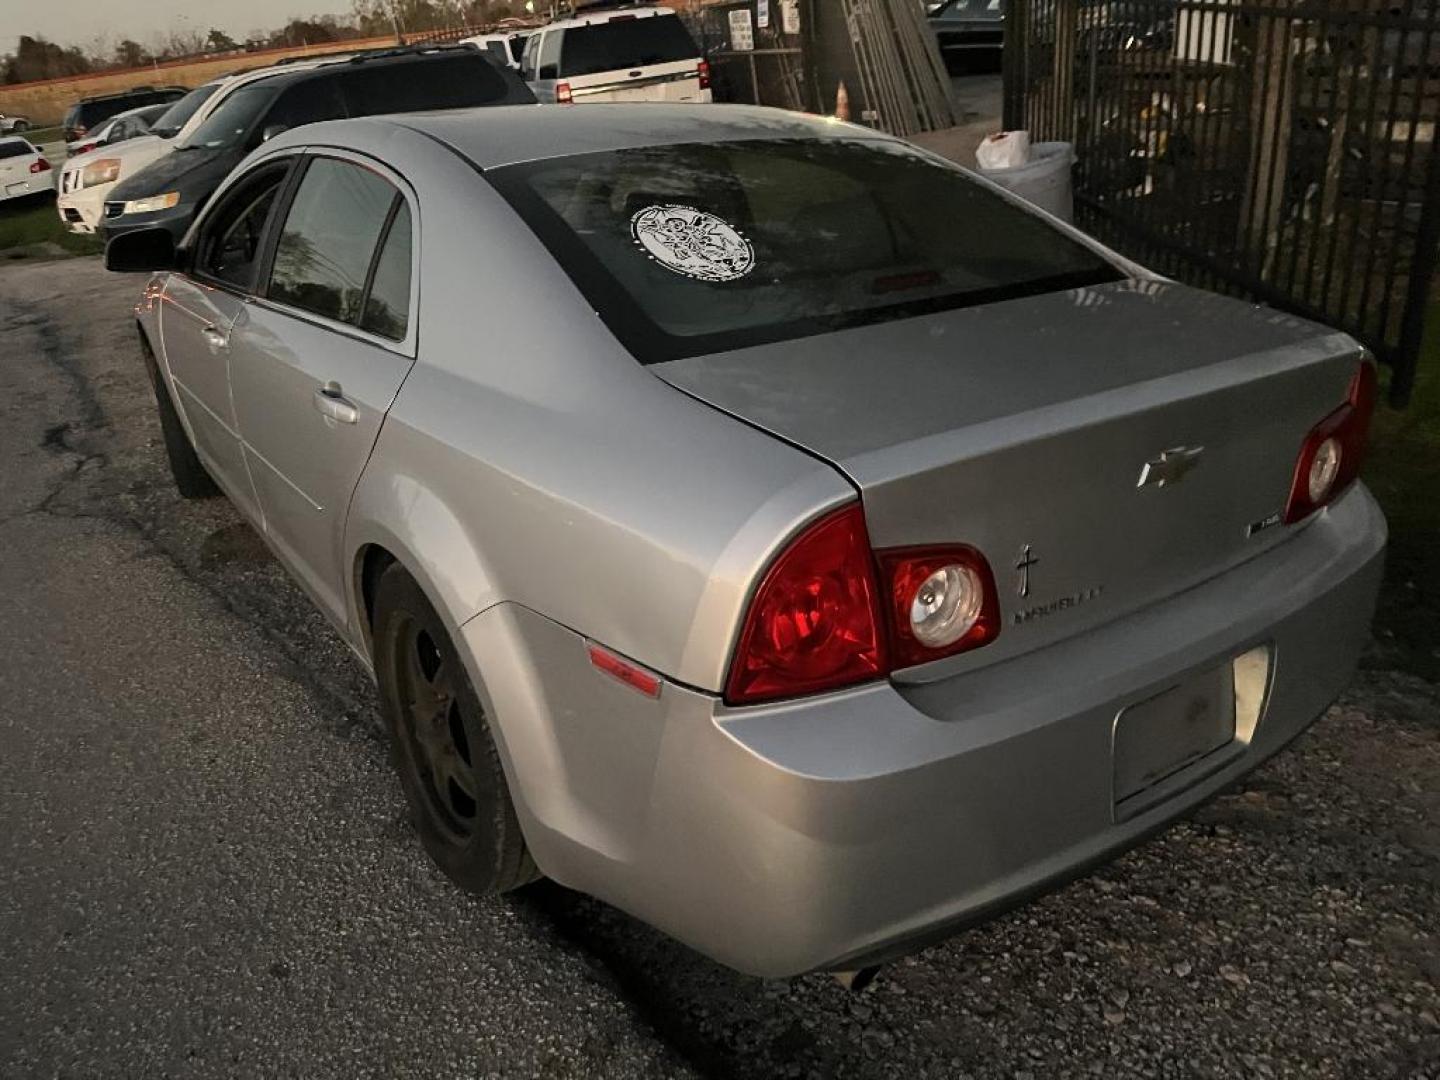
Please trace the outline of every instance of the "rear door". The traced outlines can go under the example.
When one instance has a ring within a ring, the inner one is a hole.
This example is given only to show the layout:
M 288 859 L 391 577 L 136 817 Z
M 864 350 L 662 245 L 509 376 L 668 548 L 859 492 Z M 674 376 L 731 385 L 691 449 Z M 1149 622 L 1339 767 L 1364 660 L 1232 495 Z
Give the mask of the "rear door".
M 559 59 L 559 81 L 569 84 L 571 97 L 577 103 L 647 101 L 676 102 L 709 102 L 711 93 L 702 84 L 699 50 L 680 19 L 672 14 L 642 17 L 631 14 L 617 14 L 607 21 L 566 28 Z
M 309 159 L 284 216 L 263 296 L 249 305 L 232 330 L 231 390 L 246 461 L 258 496 L 267 535 L 323 608 L 342 626 L 346 621 L 342 537 L 347 504 L 376 440 L 383 419 L 414 359 L 416 335 L 414 321 L 415 209 L 400 180 L 371 161 L 339 152 Z

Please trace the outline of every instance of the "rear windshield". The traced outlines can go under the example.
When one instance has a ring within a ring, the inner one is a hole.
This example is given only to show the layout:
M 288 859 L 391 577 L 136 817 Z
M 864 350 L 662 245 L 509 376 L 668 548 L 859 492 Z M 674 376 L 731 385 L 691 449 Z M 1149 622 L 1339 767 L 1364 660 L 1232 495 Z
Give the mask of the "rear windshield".
M 561 76 L 580 76 L 658 64 L 697 59 L 699 51 L 678 16 L 669 15 L 640 18 L 616 18 L 606 23 L 570 28 L 564 32 L 560 71 Z
M 193 90 L 169 106 L 152 126 L 152 133 L 163 138 L 173 138 L 198 110 L 220 87 L 219 83 L 204 84 Z
M 32 155 L 37 152 L 28 142 L 17 140 L 7 140 L 0 143 L 0 159 Z
M 1102 283 L 1124 276 L 1095 252 L 974 181 L 963 172 L 892 141 L 805 139 L 681 145 L 594 153 L 511 166 L 485 173 L 563 265 L 611 329 L 642 362 L 650 363 L 816 334 L 824 331 Z

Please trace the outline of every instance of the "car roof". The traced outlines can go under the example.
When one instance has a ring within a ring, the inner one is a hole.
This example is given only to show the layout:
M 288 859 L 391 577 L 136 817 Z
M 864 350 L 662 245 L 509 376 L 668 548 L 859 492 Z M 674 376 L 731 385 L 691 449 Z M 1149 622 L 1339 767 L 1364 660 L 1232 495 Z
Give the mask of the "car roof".
M 364 50 L 345 51 L 283 62 L 251 73 L 258 78 L 276 78 L 288 76 L 287 82 L 296 82 L 326 74 L 321 69 L 332 67 L 371 65 L 378 64 L 384 66 L 437 56 L 458 53 L 473 55 L 476 51 L 473 46 L 465 44 L 423 44 L 408 46 L 398 46 Z
M 645 103 L 588 104 L 582 107 L 519 105 L 417 113 L 369 119 L 382 124 L 397 124 L 432 137 L 483 169 L 525 162 L 601 151 L 686 143 L 795 138 L 891 140 L 891 136 L 840 121 L 778 109 L 737 105 Z M 335 122 L 350 125 L 365 123 L 365 119 Z
M 119 120 L 146 113 L 154 113 L 157 117 L 169 109 L 173 102 L 165 102 L 146 105 L 128 109 L 116 114 L 105 121 L 107 125 Z
M 669 7 L 653 5 L 622 5 L 598 8 L 590 13 L 581 13 L 569 19 L 555 21 L 538 28 L 536 32 L 574 28 L 606 23 L 618 18 L 625 20 L 665 15 L 676 15 L 675 9 Z
M 141 85 L 118 91 L 95 95 L 80 97 L 76 104 L 88 104 L 113 100 L 126 97 L 157 92 L 157 88 L 149 85 Z

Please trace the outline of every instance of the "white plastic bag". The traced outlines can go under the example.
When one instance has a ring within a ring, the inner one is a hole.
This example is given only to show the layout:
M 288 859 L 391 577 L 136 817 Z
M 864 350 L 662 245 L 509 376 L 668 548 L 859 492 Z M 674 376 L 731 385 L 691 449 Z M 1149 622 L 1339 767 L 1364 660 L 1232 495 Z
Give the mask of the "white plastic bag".
M 1027 130 L 997 132 L 986 137 L 976 150 L 976 159 L 979 169 L 984 171 L 1017 168 L 1026 165 L 1029 160 L 1030 138 Z

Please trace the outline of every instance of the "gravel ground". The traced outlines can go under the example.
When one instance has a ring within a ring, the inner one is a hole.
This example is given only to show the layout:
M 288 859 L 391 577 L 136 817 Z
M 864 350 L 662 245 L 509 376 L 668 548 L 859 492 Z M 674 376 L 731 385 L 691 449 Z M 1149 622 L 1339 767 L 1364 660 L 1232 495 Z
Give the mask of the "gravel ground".
M 458 894 L 424 861 L 387 768 L 368 680 L 226 502 L 181 503 L 168 483 L 152 406 L 127 317 L 138 283 L 105 274 L 92 259 L 0 267 L 0 932 L 0 1076 L 295 1076 L 1031 1077 L 1339 1077 L 1440 1080 L 1440 696 L 1428 683 L 1372 668 L 1310 732 L 1236 790 L 1104 871 L 1007 917 L 895 965 L 864 995 L 848 995 L 825 976 L 764 983 L 726 971 L 607 906 L 543 883 L 504 900 L 475 901 Z

